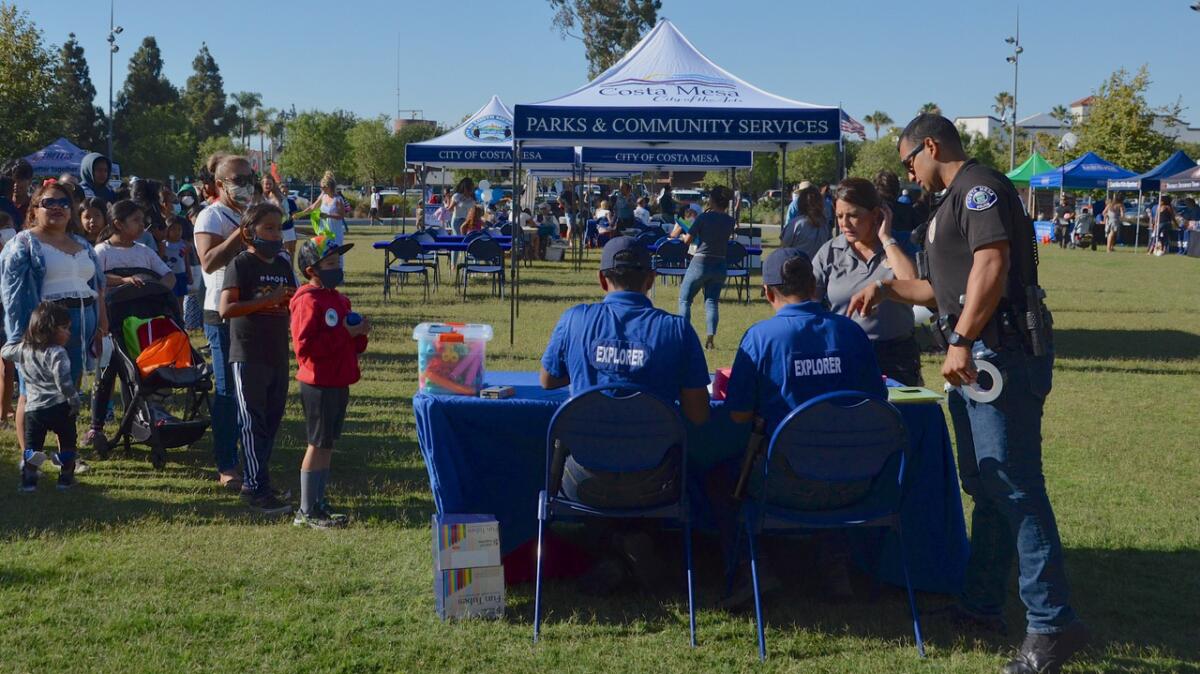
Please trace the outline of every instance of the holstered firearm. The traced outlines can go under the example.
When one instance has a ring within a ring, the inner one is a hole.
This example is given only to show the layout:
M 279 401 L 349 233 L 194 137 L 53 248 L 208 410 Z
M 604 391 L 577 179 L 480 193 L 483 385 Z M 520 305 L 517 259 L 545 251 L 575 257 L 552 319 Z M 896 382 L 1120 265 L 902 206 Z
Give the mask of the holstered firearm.
M 742 500 L 745 496 L 746 488 L 758 457 L 764 452 L 766 447 L 765 426 L 765 420 L 761 417 L 755 416 L 743 458 L 739 477 L 733 492 L 734 500 Z
M 1012 312 L 1026 349 L 1034 356 L 1042 356 L 1048 352 L 1052 334 L 1052 318 L 1044 303 L 1045 293 L 1038 283 L 1038 247 L 1032 221 L 1023 211 L 1014 232 L 1014 244 L 1011 248 L 1011 263 L 1016 271 L 1020 286 L 1019 293 L 1009 293 L 1013 304 L 1024 304 L 1021 308 Z M 1028 242 L 1023 247 L 1021 241 Z

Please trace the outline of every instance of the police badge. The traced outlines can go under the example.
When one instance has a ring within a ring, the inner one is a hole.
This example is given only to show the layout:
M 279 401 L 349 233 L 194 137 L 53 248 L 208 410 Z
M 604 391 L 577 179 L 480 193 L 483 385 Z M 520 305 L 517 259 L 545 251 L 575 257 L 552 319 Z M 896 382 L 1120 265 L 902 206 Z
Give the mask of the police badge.
M 980 185 L 972 188 L 968 193 L 966 197 L 966 206 L 968 210 L 979 211 L 983 211 L 992 207 L 998 200 L 997 194 L 989 187 Z

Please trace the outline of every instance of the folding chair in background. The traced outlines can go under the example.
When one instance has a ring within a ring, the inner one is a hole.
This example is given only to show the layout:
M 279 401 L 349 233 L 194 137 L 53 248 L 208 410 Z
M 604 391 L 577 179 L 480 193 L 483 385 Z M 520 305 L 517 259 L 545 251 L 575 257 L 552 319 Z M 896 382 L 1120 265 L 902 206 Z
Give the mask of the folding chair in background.
M 792 411 L 773 432 L 760 472 L 761 481 L 751 480 L 753 494 L 744 503 L 740 516 L 748 539 L 760 659 L 767 659 L 762 606 L 759 591 L 755 537 L 765 532 L 862 527 L 890 527 L 897 535 L 918 655 L 925 656 L 918 611 L 909 575 L 900 516 L 907 485 L 905 466 L 912 460 L 908 434 L 898 409 L 883 399 L 856 391 L 838 391 L 816 397 Z M 847 497 L 849 502 L 837 504 L 831 509 L 800 509 L 794 506 L 796 494 L 810 493 L 815 482 L 830 485 L 867 485 L 861 495 Z
M 694 648 L 696 641 L 690 514 L 686 488 L 686 428 L 676 407 L 635 386 L 601 385 L 580 392 L 561 405 L 552 418 L 548 432 L 545 488 L 539 493 L 534 622 L 534 643 L 539 640 L 541 621 L 543 539 L 544 529 L 555 516 L 668 520 L 681 524 L 683 533 L 689 609 L 690 643 Z M 604 505 L 595 505 L 597 500 L 568 494 L 562 481 L 569 462 L 585 469 L 637 482 L 637 477 L 659 472 L 670 461 L 678 461 L 679 470 L 673 480 L 654 492 L 662 498 L 649 505 L 632 506 L 611 495 L 606 496 Z
M 429 299 L 429 266 L 422 260 L 423 252 L 421 245 L 417 240 L 409 237 L 402 237 L 393 240 L 385 250 L 385 254 L 391 257 L 393 261 L 387 266 L 384 281 L 384 299 L 390 298 L 392 276 L 397 277 L 402 288 L 408 276 L 413 275 L 419 275 L 423 278 L 425 300 Z
M 729 240 L 726 257 L 727 270 L 726 275 L 727 280 L 731 279 L 732 283 L 726 286 L 733 285 L 739 300 L 748 305 L 750 298 L 750 273 L 745 263 L 748 257 L 745 245 L 735 240 Z
M 466 262 L 461 266 L 463 298 L 466 301 L 470 275 L 486 275 L 492 278 L 492 292 L 497 292 L 501 298 L 504 293 L 504 278 L 505 274 L 503 250 L 496 241 L 486 236 L 481 236 L 473 240 L 468 244 L 466 254 Z

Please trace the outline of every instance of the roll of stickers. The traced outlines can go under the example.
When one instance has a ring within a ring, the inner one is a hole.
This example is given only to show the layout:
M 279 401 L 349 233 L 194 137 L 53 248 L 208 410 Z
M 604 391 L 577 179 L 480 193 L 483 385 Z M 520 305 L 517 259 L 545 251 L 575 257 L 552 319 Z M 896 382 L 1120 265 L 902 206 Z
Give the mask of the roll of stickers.
M 992 385 L 985 389 L 980 386 L 978 375 L 975 382 L 965 386 L 953 387 L 947 382 L 944 387 L 946 392 L 956 388 L 966 397 L 972 401 L 985 404 L 993 402 L 1001 395 L 1003 387 L 1003 378 L 997 367 L 988 361 L 976 359 L 974 365 L 980 374 L 986 373 L 991 379 Z

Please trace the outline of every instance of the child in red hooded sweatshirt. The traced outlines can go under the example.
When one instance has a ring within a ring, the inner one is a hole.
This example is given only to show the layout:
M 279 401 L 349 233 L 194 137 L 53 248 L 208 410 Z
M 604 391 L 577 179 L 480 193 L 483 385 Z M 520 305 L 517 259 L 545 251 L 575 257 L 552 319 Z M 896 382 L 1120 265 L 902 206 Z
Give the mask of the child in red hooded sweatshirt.
M 324 529 L 344 526 L 348 520 L 347 516 L 333 512 L 325 496 L 325 491 L 334 441 L 340 436 L 348 403 L 349 387 L 360 379 L 358 354 L 366 350 L 371 323 L 351 310 L 350 300 L 335 289 L 344 280 L 340 259 L 354 244 L 337 245 L 332 237 L 318 236 L 303 242 L 297 254 L 299 266 L 308 282 L 298 289 L 290 302 L 292 335 L 298 368 L 297 376 L 306 423 L 308 445 L 301 467 L 301 503 L 293 525 Z

